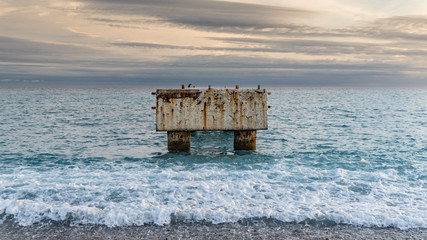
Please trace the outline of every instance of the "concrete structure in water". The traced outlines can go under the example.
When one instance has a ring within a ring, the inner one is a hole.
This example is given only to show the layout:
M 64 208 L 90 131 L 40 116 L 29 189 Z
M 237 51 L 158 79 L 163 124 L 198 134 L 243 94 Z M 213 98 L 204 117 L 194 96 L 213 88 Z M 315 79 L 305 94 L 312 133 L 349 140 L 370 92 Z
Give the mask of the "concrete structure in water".
M 215 89 L 211 88 L 205 89 L 177 89 L 160 89 L 155 92 L 156 98 L 156 131 L 167 131 L 168 139 L 168 149 L 172 151 L 190 151 L 191 132 L 196 131 L 234 131 L 234 150 L 256 150 L 256 130 L 267 130 L 267 93 L 265 89 L 238 89 L 238 85 L 235 89 Z

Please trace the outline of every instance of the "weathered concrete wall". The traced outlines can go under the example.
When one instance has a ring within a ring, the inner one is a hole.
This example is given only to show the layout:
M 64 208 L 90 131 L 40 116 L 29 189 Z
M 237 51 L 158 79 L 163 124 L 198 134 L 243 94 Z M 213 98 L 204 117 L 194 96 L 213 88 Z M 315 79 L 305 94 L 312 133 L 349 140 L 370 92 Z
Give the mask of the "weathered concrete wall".
M 246 130 L 244 131 L 234 131 L 234 150 L 256 150 L 256 130 Z
M 191 139 L 191 132 L 183 131 L 169 131 L 168 133 L 167 131 L 168 139 L 168 150 L 173 151 L 179 151 L 188 152 L 190 151 Z
M 170 90 L 157 90 L 156 95 L 156 131 L 176 131 L 231 130 L 258 130 L 267 129 L 267 93 L 265 89 L 185 89 L 179 90 L 174 89 Z

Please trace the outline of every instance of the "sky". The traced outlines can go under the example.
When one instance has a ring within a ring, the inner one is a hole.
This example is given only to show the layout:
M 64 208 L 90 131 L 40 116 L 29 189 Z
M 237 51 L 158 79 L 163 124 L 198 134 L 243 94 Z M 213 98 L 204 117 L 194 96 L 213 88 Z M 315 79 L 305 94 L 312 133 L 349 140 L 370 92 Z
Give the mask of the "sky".
M 321 86 L 334 87 L 427 87 L 427 1 L 423 0 L 232 0 L 225 1 L 199 0 L 88 0 L 75 1 L 55 0 L 0 0 L 0 87 L 17 85 L 34 86 L 176 86 L 189 83 L 199 86 L 219 86 L 230 85 L 255 86 L 259 84 L 266 86 L 317 87 Z

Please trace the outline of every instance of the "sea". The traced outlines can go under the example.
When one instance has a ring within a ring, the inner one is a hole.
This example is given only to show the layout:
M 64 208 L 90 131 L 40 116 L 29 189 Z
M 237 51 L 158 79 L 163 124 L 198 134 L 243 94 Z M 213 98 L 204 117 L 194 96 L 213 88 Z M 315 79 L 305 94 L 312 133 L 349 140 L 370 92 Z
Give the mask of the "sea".
M 270 88 L 272 94 L 268 96 L 268 130 L 257 130 L 257 151 L 233 151 L 233 132 L 194 132 L 191 136 L 191 151 L 187 153 L 167 152 L 167 133 L 155 131 L 155 97 L 150 93 L 156 89 L 139 88 L 4 88 L 0 91 L 0 224 L 13 223 L 19 226 L 59 224 L 70 226 L 100 225 L 110 227 L 121 227 L 147 225 L 170 225 L 184 223 L 206 223 L 210 224 L 269 221 L 328 225 L 341 224 L 369 227 L 427 228 L 427 89 L 385 88 Z

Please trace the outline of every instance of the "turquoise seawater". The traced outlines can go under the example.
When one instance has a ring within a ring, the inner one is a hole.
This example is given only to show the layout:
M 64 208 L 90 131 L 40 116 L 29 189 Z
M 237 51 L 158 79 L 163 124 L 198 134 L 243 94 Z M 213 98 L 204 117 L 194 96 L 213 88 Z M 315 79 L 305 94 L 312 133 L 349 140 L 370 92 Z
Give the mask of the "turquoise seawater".
M 286 222 L 322 222 L 374 227 L 427 228 L 427 89 L 337 89 L 270 89 L 268 118 L 269 130 L 257 131 L 257 151 L 233 151 L 233 132 L 193 132 L 191 153 L 168 153 L 166 133 L 155 131 L 155 97 L 151 95 L 152 89 L 0 89 L 0 222 L 13 221 L 20 225 L 59 223 L 75 225 L 86 224 L 100 224 L 110 226 L 124 226 L 150 224 L 173 224 L 177 222 L 199 222 L 218 223 L 244 221 L 252 219 L 271 219 Z

